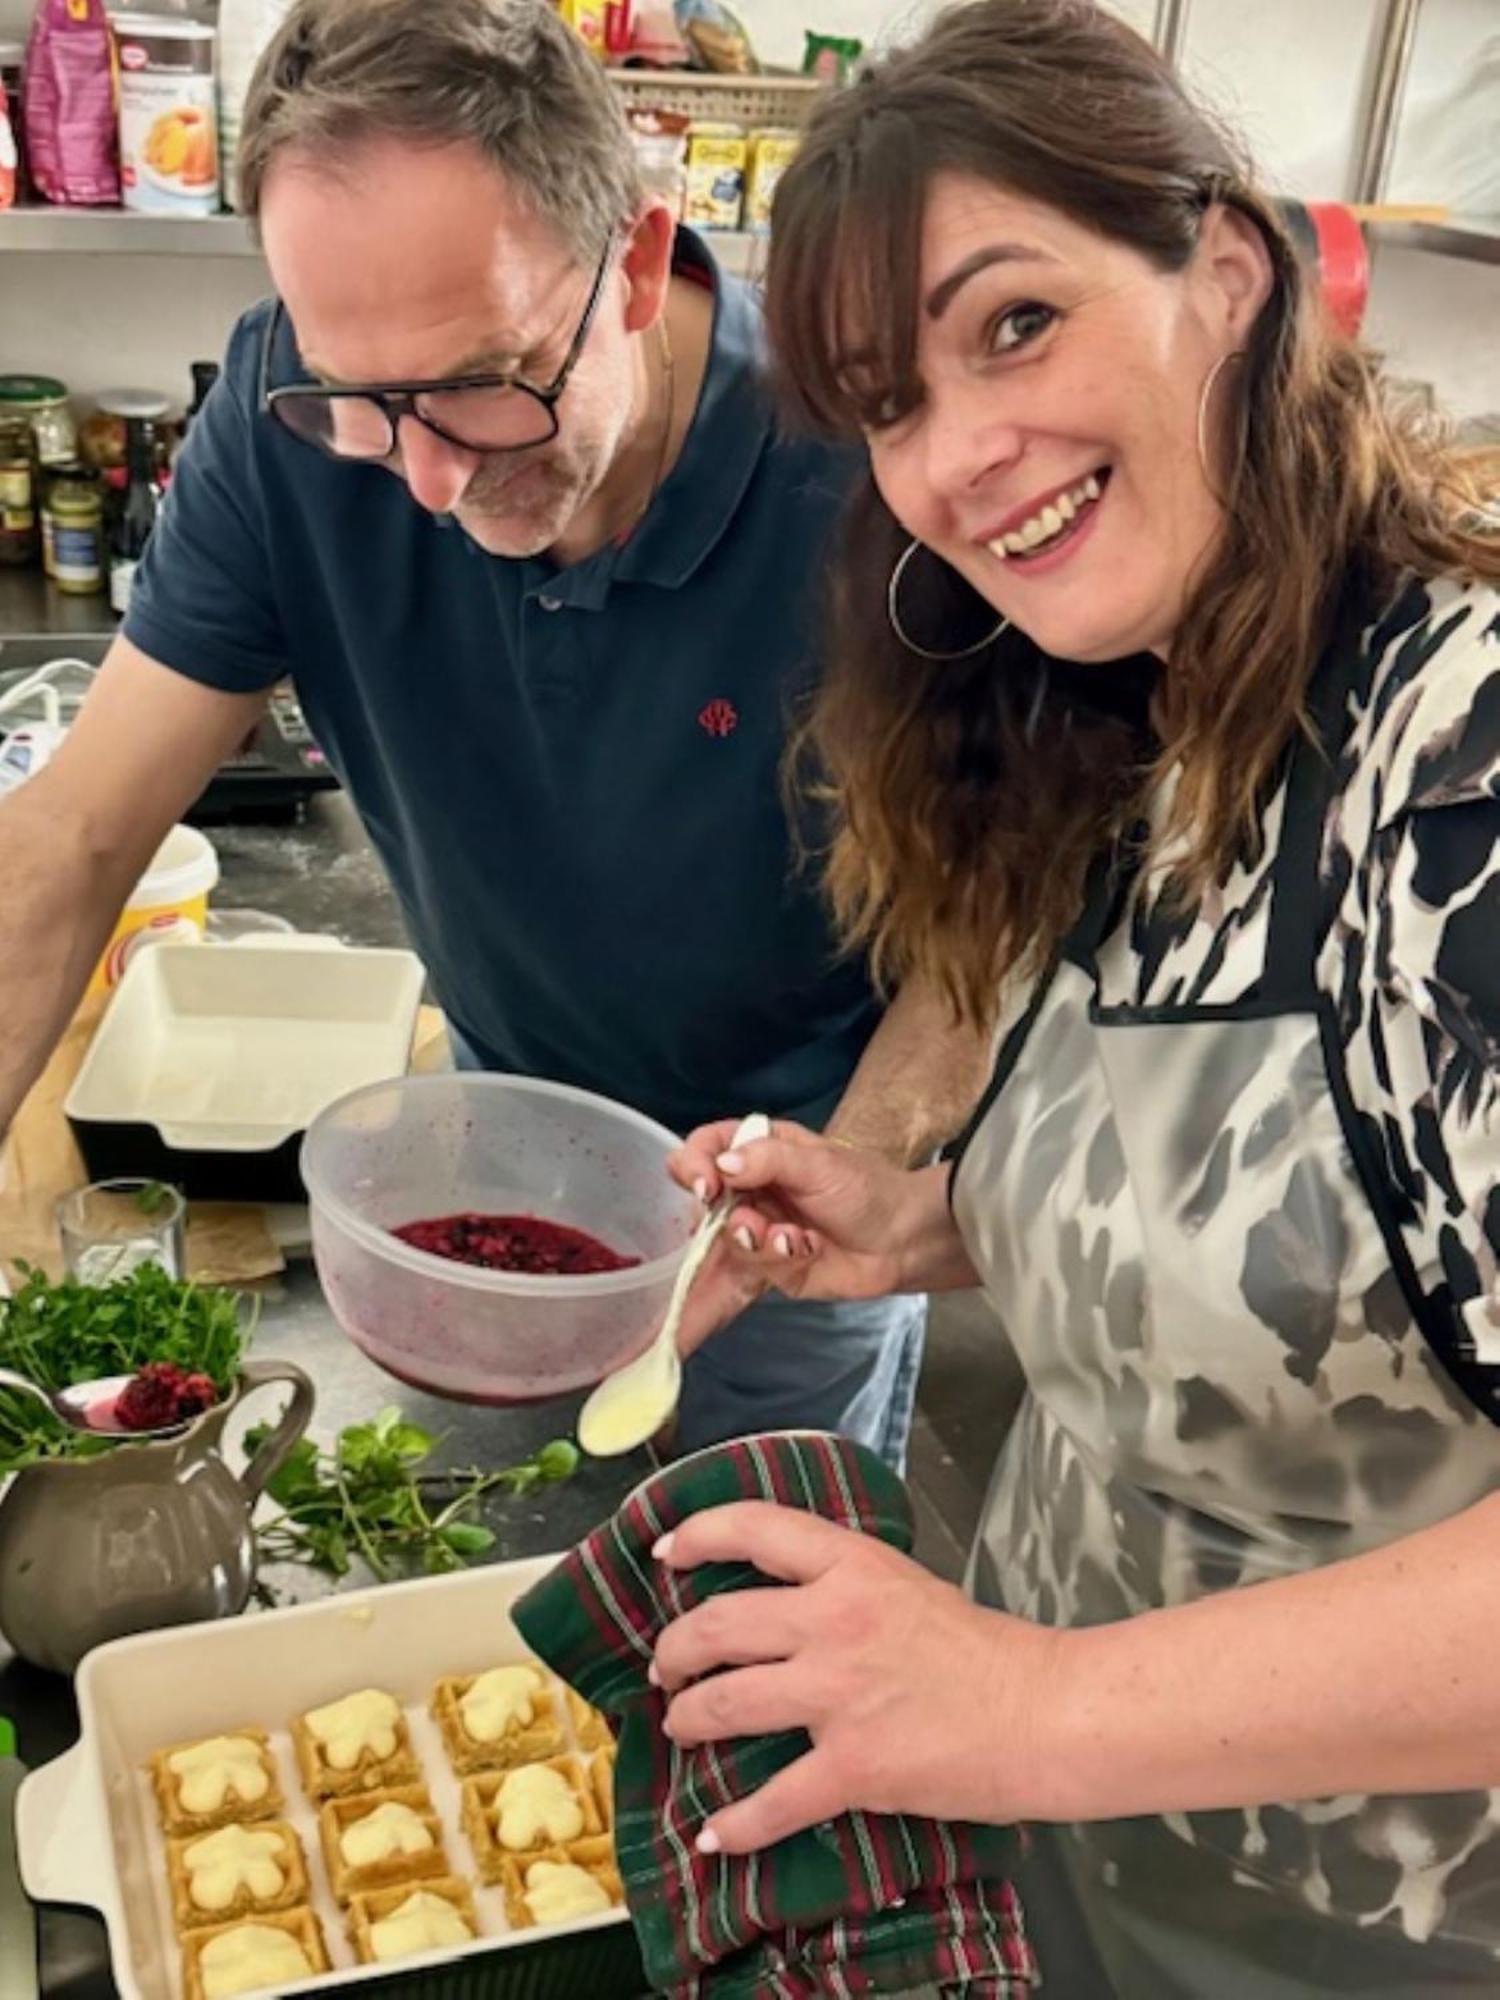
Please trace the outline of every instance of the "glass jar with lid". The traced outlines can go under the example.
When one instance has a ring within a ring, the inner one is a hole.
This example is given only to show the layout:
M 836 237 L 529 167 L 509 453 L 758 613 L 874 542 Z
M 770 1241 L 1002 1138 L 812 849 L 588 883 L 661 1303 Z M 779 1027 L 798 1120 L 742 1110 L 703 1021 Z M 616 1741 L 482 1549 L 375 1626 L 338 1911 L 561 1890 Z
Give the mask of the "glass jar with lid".
M 41 548 L 38 518 L 38 471 L 34 434 L 28 418 L 0 411 L 0 565 L 21 566 L 36 563 Z
M 44 568 L 60 591 L 79 595 L 100 593 L 106 586 L 103 508 L 98 476 L 80 463 L 54 468 L 45 490 L 42 519 Z
M 55 378 L 33 375 L 9 374 L 0 376 L 0 416 L 21 414 L 29 420 L 35 436 L 38 462 L 43 466 L 58 466 L 75 462 L 78 454 L 78 436 L 65 385 Z

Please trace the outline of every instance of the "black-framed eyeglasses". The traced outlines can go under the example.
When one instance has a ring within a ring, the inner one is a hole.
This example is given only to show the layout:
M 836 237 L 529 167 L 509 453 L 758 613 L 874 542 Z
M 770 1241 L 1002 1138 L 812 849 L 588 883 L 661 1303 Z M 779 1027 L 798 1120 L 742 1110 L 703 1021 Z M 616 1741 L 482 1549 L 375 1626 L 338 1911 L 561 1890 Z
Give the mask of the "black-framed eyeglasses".
M 339 386 L 304 383 L 270 387 L 271 359 L 284 309 L 278 298 L 262 351 L 259 402 L 290 434 L 336 458 L 361 462 L 386 460 L 397 450 L 400 420 L 409 416 L 449 443 L 480 453 L 520 450 L 542 445 L 558 434 L 557 404 L 581 355 L 598 308 L 618 239 L 612 235 L 600 259 L 583 313 L 560 367 L 550 383 L 540 387 L 514 375 L 496 374 Z

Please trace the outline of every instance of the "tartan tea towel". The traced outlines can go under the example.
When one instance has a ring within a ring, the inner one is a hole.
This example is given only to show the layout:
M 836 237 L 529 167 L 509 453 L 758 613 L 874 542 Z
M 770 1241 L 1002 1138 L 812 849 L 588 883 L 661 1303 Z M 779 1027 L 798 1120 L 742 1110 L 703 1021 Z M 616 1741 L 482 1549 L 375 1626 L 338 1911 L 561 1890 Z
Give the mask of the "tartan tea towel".
M 810 1747 L 801 1730 L 681 1749 L 661 1729 L 667 1700 L 646 1678 L 658 1634 L 680 1614 L 718 1593 L 771 1583 L 749 1564 L 710 1564 L 682 1573 L 658 1564 L 649 1553 L 660 1536 L 696 1512 L 744 1499 L 762 1499 L 813 1512 L 909 1552 L 914 1540 L 912 1507 L 901 1480 L 865 1447 L 830 1435 L 799 1432 L 752 1437 L 697 1453 L 643 1482 L 614 1516 L 519 1601 L 512 1615 L 528 1645 L 617 1727 L 616 1811 L 619 1864 L 648 1975 L 656 1989 L 683 2000 L 817 2000 L 935 1986 L 981 2000 L 1018 2000 L 1039 1978 L 1007 1867 L 1014 1850 L 1005 1829 L 854 1811 L 749 1857 L 700 1855 L 694 1838 L 712 1813 L 752 1791 Z

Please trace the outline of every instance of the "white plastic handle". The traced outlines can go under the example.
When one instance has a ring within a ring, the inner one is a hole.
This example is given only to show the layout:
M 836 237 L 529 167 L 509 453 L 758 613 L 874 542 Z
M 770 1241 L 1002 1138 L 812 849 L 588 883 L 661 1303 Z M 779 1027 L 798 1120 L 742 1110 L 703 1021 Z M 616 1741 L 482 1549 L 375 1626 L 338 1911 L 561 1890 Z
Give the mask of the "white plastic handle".
M 16 1802 L 17 1843 L 23 1884 L 33 1901 L 81 1904 L 107 1914 L 114 1901 L 114 1866 L 106 1835 L 108 1817 L 97 1788 L 86 1745 L 82 1742 L 30 1774 L 21 1785 Z

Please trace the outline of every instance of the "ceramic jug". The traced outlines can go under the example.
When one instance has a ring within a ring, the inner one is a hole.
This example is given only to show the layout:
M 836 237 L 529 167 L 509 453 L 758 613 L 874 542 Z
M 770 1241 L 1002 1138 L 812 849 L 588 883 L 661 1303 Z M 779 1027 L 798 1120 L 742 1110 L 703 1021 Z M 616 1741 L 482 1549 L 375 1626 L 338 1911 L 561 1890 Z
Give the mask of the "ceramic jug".
M 49 1460 L 18 1472 L 0 1503 L 0 1630 L 19 1656 L 41 1667 L 69 1673 L 87 1651 L 106 1640 L 136 1631 L 239 1613 L 255 1581 L 255 1551 L 251 1520 L 254 1503 L 306 1428 L 314 1403 L 313 1384 L 295 1364 L 269 1359 L 244 1364 L 232 1394 L 168 1438 L 121 1441 L 93 1457 Z M 220 1451 L 225 1425 L 247 1393 L 273 1382 L 291 1383 L 293 1393 L 285 1412 L 240 1474 L 233 1473 Z

